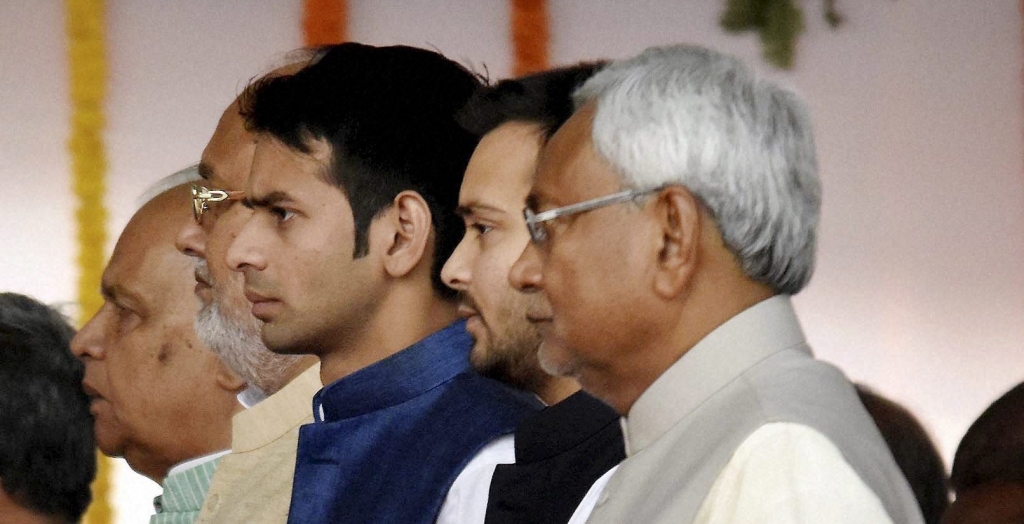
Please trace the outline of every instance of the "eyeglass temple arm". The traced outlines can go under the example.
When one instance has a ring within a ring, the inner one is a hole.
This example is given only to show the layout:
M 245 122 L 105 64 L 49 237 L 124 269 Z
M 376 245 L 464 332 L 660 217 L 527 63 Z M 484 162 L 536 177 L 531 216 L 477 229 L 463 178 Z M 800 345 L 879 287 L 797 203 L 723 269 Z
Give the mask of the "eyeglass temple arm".
M 626 201 L 631 200 L 645 193 L 644 191 L 628 190 L 612 194 L 604 197 L 534 214 L 532 222 L 537 223 L 548 221 L 562 216 L 580 213 L 593 209 Z

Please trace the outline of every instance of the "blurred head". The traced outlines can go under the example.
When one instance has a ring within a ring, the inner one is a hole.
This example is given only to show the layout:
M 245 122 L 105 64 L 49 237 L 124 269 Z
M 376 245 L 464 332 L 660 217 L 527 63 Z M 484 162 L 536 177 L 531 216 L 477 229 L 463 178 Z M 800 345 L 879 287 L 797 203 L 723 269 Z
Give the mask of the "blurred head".
M 922 425 L 906 408 L 876 393 L 863 385 L 857 385 L 856 389 L 859 397 L 881 433 L 897 464 L 911 486 L 927 524 L 938 524 L 949 503 L 949 482 L 941 456 Z
M 439 269 L 458 241 L 461 226 L 454 212 L 463 171 L 478 139 L 457 125 L 454 115 L 480 83 L 464 68 L 434 52 L 402 46 L 379 48 L 351 43 L 328 47 L 317 61 L 293 75 L 261 79 L 241 100 L 248 128 L 258 136 L 247 188 L 247 204 L 254 210 L 227 252 L 231 268 L 243 273 L 254 316 L 264 321 L 263 340 L 272 351 L 324 354 L 384 327 L 373 322 L 385 309 L 400 307 L 386 300 L 395 283 L 404 289 L 414 288 L 443 300 L 454 294 L 440 282 Z
M 309 358 L 275 354 L 267 349 L 260 337 L 261 322 L 251 315 L 251 303 L 245 298 L 243 274 L 232 271 L 227 264 L 226 253 L 228 246 L 252 212 L 238 200 L 225 200 L 218 202 L 210 202 L 200 221 L 188 221 L 178 234 L 176 242 L 178 249 L 194 259 L 195 293 L 202 303 L 195 321 L 195 328 L 201 341 L 223 360 L 225 364 L 248 384 L 269 395 L 277 391 L 314 362 Z M 203 153 L 198 171 L 203 187 L 224 191 L 244 191 L 255 148 L 255 136 L 246 130 L 236 101 L 225 110 Z M 297 64 L 273 71 L 271 75 L 288 73 L 297 68 Z
M 575 93 L 579 110 L 558 131 L 543 152 L 527 204 L 536 237 L 513 268 L 511 278 L 517 289 L 543 291 L 551 305 L 551 315 L 534 319 L 544 339 L 541 351 L 550 370 L 579 379 L 584 388 L 624 413 L 641 392 L 701 338 L 734 315 L 773 294 L 798 292 L 811 276 L 819 202 L 819 188 L 810 123 L 802 104 L 792 94 L 756 77 L 737 60 L 693 45 L 649 49 L 637 57 L 611 64 L 593 76 Z
M 106 455 L 123 456 L 134 470 L 158 482 L 174 464 L 230 447 L 231 416 L 241 408 L 235 397 L 245 384 L 198 340 L 192 326 L 198 307 L 192 295 L 192 262 L 174 248 L 174 236 L 188 220 L 193 219 L 187 202 L 190 194 L 187 186 L 178 186 L 152 199 L 133 216 L 119 238 L 102 279 L 103 306 L 72 340 L 72 350 L 85 365 L 84 389 L 91 399 L 90 409 L 95 418 L 95 435 L 98 446 Z
M 465 234 L 442 270 L 443 281 L 460 295 L 460 314 L 468 319 L 467 329 L 475 341 L 470 362 L 479 373 L 540 394 L 551 380 L 538 363 L 537 350 L 540 340 L 538 331 L 527 319 L 527 313 L 547 310 L 542 294 L 523 294 L 512 288 L 508 278 L 509 269 L 530 240 L 522 213 L 541 147 L 572 112 L 571 93 L 597 69 L 597 64 L 583 64 L 500 82 L 477 93 L 460 113 L 460 121 L 465 128 L 483 136 L 470 159 L 460 191 L 458 213 L 465 223 Z
M 96 471 L 92 418 L 89 412 L 89 400 L 80 387 L 84 369 L 71 353 L 69 346 L 74 330 L 58 312 L 28 297 L 12 293 L 0 293 L 0 522 L 78 522 L 91 500 L 90 486 Z
M 991 524 L 1016 523 L 1024 521 L 1024 383 L 1011 389 L 987 408 L 970 427 L 961 441 L 955 453 L 950 480 L 957 496 L 943 520 L 945 524 L 987 523 Z

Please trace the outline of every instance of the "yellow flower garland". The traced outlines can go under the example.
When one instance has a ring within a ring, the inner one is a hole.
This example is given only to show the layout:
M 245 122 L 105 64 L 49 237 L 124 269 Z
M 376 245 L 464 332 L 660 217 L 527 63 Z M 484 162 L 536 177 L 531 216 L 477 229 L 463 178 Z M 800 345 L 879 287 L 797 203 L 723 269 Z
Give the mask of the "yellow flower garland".
M 107 211 L 104 206 L 106 161 L 103 140 L 104 117 L 103 104 L 105 98 L 107 69 L 105 58 L 104 26 L 105 0 L 66 0 L 65 7 L 71 104 L 71 130 L 68 142 L 73 178 L 73 187 L 78 203 L 76 214 L 79 275 L 78 281 L 79 325 L 93 315 L 103 303 L 98 293 L 105 257 Z M 92 486 L 93 501 L 83 521 L 87 524 L 110 524 L 113 520 L 113 511 L 109 498 L 113 462 L 97 452 L 99 466 L 96 478 Z

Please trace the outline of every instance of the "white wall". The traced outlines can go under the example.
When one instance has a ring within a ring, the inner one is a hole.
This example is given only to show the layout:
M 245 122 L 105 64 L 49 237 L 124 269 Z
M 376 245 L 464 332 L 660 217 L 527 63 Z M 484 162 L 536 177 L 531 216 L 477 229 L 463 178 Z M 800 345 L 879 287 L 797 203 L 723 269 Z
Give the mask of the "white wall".
M 762 63 L 756 35 L 727 35 L 715 24 L 723 1 L 670 1 L 564 0 L 552 3 L 554 62 L 628 56 L 650 45 L 680 41 L 701 43 L 735 54 L 804 94 L 815 118 L 825 196 L 818 270 L 811 286 L 796 299 L 808 336 L 820 356 L 838 364 L 852 377 L 909 406 L 932 431 L 948 461 L 967 426 L 989 402 L 1024 378 L 1024 173 L 1022 161 L 1022 18 L 1017 0 L 921 0 L 837 2 L 848 22 L 834 32 L 819 17 L 820 2 L 803 2 L 808 29 L 800 40 L 796 70 L 780 73 Z M 263 0 L 179 1 L 108 1 L 110 86 L 108 131 L 110 232 L 115 236 L 133 212 L 136 197 L 156 179 L 196 160 L 220 113 L 245 82 L 300 42 L 301 3 Z M 0 228 L 5 250 L 0 260 L 0 289 L 20 291 L 54 303 L 74 300 L 73 207 L 65 149 L 68 113 L 62 3 L 8 0 L 0 3 Z M 510 70 L 506 1 L 350 0 L 351 38 L 374 44 L 404 43 L 435 48 L 498 79 Z M 153 484 L 128 476 L 124 486 L 146 486 L 129 494 L 123 521 L 141 521 L 147 514 Z

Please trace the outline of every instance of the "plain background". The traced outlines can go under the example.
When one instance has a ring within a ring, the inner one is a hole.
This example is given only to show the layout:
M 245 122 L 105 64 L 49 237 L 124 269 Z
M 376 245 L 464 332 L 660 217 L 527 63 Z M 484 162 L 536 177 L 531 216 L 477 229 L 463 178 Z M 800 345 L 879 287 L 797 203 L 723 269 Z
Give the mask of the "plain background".
M 963 432 L 985 406 L 1024 377 L 1024 164 L 1022 160 L 1022 17 L 1017 0 L 841 0 L 837 3 L 847 22 L 835 31 L 820 17 L 821 1 L 803 0 L 807 28 L 799 42 L 796 68 L 783 73 L 762 62 L 756 34 L 725 34 L 716 23 L 725 0 L 563 0 L 551 2 L 553 64 L 629 56 L 651 45 L 684 41 L 706 45 L 742 57 L 755 68 L 802 93 L 815 121 L 824 196 L 818 269 L 810 286 L 795 299 L 808 338 L 820 357 L 840 365 L 850 377 L 911 408 L 933 434 L 948 463 Z M 110 78 L 107 111 L 109 232 L 114 239 L 136 207 L 139 194 L 158 179 L 197 160 L 221 112 L 248 80 L 300 45 L 301 1 L 237 0 L 199 1 L 109 0 L 107 20 Z M 76 274 L 71 184 L 66 150 L 69 110 L 63 6 L 58 1 L 8 0 L 0 3 L 0 229 L 0 287 L 73 307 Z M 376 44 L 402 43 L 433 48 L 496 79 L 509 74 L 508 7 L 504 0 L 350 0 L 351 39 Z M 122 523 L 146 521 L 157 486 L 124 470 L 117 488 Z

